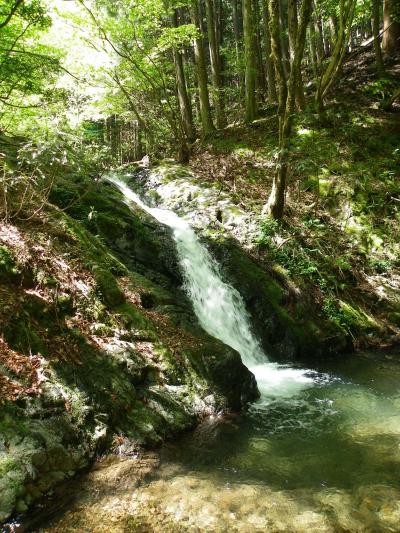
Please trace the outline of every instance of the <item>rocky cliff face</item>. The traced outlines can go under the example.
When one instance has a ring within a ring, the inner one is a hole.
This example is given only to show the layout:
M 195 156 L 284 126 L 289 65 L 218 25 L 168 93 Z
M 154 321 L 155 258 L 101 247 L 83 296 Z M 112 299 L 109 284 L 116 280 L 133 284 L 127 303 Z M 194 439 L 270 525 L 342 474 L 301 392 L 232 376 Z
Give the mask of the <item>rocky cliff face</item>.
M 21 513 L 59 481 L 70 477 L 91 462 L 98 451 L 112 449 L 120 453 L 134 454 L 143 446 L 154 446 L 176 433 L 191 427 L 203 416 L 229 409 L 237 410 L 259 395 L 254 377 L 241 362 L 239 354 L 203 332 L 199 326 L 186 297 L 179 287 L 181 282 L 173 241 L 168 230 L 139 209 L 133 214 L 123 203 L 118 193 L 111 185 L 103 183 L 86 193 L 84 201 L 71 204 L 72 186 L 66 183 L 55 188 L 51 198 L 53 203 L 68 210 L 69 215 L 52 205 L 29 220 L 11 221 L 0 226 L 0 521 L 4 521 L 13 513 Z

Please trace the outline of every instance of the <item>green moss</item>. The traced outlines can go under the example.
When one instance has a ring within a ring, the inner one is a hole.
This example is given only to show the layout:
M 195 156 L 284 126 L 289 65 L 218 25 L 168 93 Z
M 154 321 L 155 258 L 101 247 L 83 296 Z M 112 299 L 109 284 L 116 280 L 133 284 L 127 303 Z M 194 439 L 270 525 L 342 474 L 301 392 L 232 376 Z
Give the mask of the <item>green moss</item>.
M 11 283 L 15 282 L 19 280 L 21 276 L 21 272 L 14 259 L 10 250 L 5 246 L 0 246 L 0 283 Z
M 110 308 L 114 308 L 121 304 L 125 301 L 124 295 L 117 283 L 115 278 L 111 272 L 100 266 L 95 265 L 93 268 L 93 272 L 101 295 L 104 301 Z
M 148 338 L 155 338 L 155 334 L 154 327 L 152 324 L 137 307 L 127 302 L 115 307 L 115 312 L 120 315 L 125 325 L 128 329 L 133 328 L 131 329 L 142 330 L 144 335 Z
M 362 330 L 379 329 L 379 326 L 375 320 L 370 316 L 360 307 L 354 304 L 352 305 L 348 302 L 344 302 L 343 300 L 339 300 L 340 309 L 341 309 L 347 322 L 355 328 Z

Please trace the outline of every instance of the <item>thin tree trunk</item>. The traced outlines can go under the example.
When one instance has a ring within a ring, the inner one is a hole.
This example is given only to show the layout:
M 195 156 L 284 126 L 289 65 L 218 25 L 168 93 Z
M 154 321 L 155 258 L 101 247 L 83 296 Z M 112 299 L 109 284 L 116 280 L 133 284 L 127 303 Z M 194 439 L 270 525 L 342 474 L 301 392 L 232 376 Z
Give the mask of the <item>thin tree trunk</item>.
M 279 107 L 278 111 L 279 127 L 279 151 L 277 167 L 270 196 L 265 211 L 276 220 L 282 218 L 285 204 L 286 185 L 290 152 L 290 144 L 292 132 L 292 124 L 296 95 L 296 89 L 303 56 L 306 38 L 306 32 L 311 13 L 312 0 L 303 0 L 294 50 L 294 55 L 289 80 L 285 80 L 283 65 L 280 38 L 279 9 L 278 0 L 270 0 L 272 51 L 278 77 L 279 87 Z
M 355 12 L 356 0 L 340 0 L 340 16 L 338 33 L 333 53 L 328 64 L 319 81 L 316 93 L 316 107 L 321 119 L 323 119 L 324 109 L 324 99 L 335 81 L 340 71 L 346 51 L 351 32 L 351 28 Z
M 373 29 L 374 45 L 376 66 L 377 72 L 379 76 L 383 76 L 385 69 L 382 54 L 381 48 L 379 31 L 380 27 L 380 10 L 381 4 L 380 0 L 372 0 L 372 21 Z
M 220 66 L 219 48 L 217 40 L 215 22 L 215 17 L 214 4 L 213 0 L 206 0 L 206 12 L 208 36 L 209 44 L 211 67 L 213 87 L 213 101 L 216 114 L 217 128 L 223 128 L 225 124 L 224 109 L 224 104 L 222 92 L 222 84 Z
M 286 79 L 288 79 L 290 71 L 290 63 L 289 44 L 287 32 L 286 32 L 288 25 L 286 17 L 285 18 L 284 0 L 280 0 L 279 5 L 279 15 L 280 31 L 280 35 L 283 64 Z
M 297 0 L 288 0 L 288 19 L 289 41 L 291 68 L 292 69 L 294 60 L 296 43 L 298 28 Z M 305 100 L 303 83 L 301 71 L 300 69 L 296 76 L 297 83 L 296 86 L 296 103 L 299 110 L 303 110 L 305 107 Z
M 329 57 L 330 53 L 330 45 L 326 24 L 322 18 L 321 17 L 321 23 L 322 33 L 324 48 L 324 57 Z
M 329 20 L 330 38 L 330 55 L 332 55 L 336 41 L 338 33 L 338 26 L 337 17 L 335 16 L 331 16 Z
M 271 54 L 271 36 L 269 27 L 270 21 L 269 8 L 268 4 L 268 0 L 263 0 L 263 28 L 264 44 L 266 59 L 267 88 L 268 92 L 268 100 L 271 104 L 276 102 L 277 100 L 276 82 L 274 66 Z
M 309 46 L 310 54 L 310 59 L 314 78 L 317 78 L 319 70 L 319 68 L 316 51 L 315 46 L 315 42 L 312 28 L 309 26 L 307 31 L 308 37 Z
M 238 0 L 231 0 L 232 6 L 232 11 L 233 29 L 235 41 L 235 45 L 236 59 L 237 67 L 240 63 L 240 41 L 241 37 L 240 22 L 239 15 Z
M 256 96 L 257 78 L 257 55 L 256 44 L 255 27 L 252 0 L 243 0 L 243 26 L 244 34 L 245 56 L 245 121 L 249 123 L 256 119 L 257 113 L 257 100 Z
M 199 93 L 199 105 L 203 136 L 206 137 L 215 130 L 212 120 L 208 87 L 208 79 L 207 75 L 203 36 L 200 29 L 199 12 L 198 0 L 193 0 L 193 2 L 190 6 L 190 13 L 192 22 L 199 31 L 199 37 L 194 40 L 194 51 Z
M 182 54 L 175 46 L 173 49 L 173 54 L 175 69 L 177 94 L 183 129 L 189 143 L 193 142 L 195 137 L 193 122 L 193 117 L 191 103 L 188 95 Z M 177 12 L 175 9 L 171 16 L 171 22 L 173 27 L 178 28 L 178 19 Z
M 318 62 L 320 66 L 324 59 L 324 47 L 322 33 L 322 26 L 320 16 L 315 12 L 313 17 L 314 25 L 314 30 L 315 46 Z
M 257 73 L 258 99 L 264 99 L 266 92 L 266 76 L 262 50 L 261 27 L 260 7 L 258 0 L 253 0 L 253 7 L 255 27 L 255 37 L 257 56 Z

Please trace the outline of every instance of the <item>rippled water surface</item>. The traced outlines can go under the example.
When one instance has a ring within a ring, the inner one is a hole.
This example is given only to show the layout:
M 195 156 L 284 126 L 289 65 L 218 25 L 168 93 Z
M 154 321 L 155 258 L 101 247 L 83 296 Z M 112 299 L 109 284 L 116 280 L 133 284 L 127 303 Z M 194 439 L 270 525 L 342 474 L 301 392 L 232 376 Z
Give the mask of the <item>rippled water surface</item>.
M 108 459 L 101 463 L 74 488 L 75 498 L 63 514 L 40 531 L 153 532 L 251 532 L 255 531 L 278 532 L 361 532 L 400 531 L 400 356 L 363 354 L 346 361 L 337 361 L 304 375 L 303 385 L 290 396 L 265 396 L 240 417 L 207 420 L 195 432 L 167 445 L 157 453 L 135 459 Z

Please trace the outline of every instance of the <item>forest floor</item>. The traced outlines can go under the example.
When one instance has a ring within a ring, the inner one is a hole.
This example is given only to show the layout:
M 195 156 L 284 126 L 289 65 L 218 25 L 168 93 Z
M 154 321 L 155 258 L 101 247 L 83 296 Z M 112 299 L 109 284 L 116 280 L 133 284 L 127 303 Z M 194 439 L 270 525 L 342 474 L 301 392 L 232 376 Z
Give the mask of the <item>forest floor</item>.
M 308 293 L 321 313 L 347 331 L 353 338 L 355 346 L 388 346 L 398 339 L 400 324 L 400 115 L 398 105 L 390 112 L 383 110 L 382 104 L 400 83 L 399 60 L 390 62 L 385 78 L 376 79 L 373 51 L 359 49 L 350 55 L 344 66 L 344 75 L 327 110 L 327 121 L 322 125 L 310 105 L 307 110 L 296 115 L 294 128 L 297 133 L 294 137 L 285 216 L 281 223 L 260 219 L 260 233 L 255 244 L 260 259 L 279 268 L 300 290 Z M 276 163 L 277 145 L 277 119 L 274 111 L 249 126 L 234 124 L 227 127 L 223 133 L 198 150 L 190 164 L 192 170 L 205 180 L 218 181 L 222 190 L 229 191 L 239 206 L 259 217 L 270 192 Z

